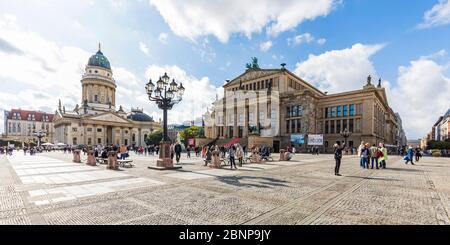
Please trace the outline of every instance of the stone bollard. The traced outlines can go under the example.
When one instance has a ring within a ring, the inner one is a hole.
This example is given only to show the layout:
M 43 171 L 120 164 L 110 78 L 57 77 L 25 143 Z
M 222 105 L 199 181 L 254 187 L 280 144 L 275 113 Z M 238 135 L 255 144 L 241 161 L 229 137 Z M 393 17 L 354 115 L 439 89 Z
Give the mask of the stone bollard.
M 79 150 L 73 150 L 73 162 L 77 163 L 81 163 L 80 154 L 81 151 Z
M 112 151 L 108 152 L 108 164 L 107 169 L 114 170 L 118 170 L 117 153 L 116 151 Z
M 87 163 L 86 164 L 90 166 L 96 166 L 96 161 L 94 156 L 94 152 L 91 150 L 89 150 L 87 154 L 88 154 L 87 161 Z

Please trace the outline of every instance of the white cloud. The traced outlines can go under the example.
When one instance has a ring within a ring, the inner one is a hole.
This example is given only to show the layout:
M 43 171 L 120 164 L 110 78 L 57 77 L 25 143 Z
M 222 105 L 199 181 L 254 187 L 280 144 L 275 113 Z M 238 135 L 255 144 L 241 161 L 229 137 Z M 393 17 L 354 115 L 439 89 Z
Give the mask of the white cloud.
M 424 18 L 423 23 L 419 24 L 418 27 L 419 29 L 423 29 L 450 24 L 450 0 L 440 0 L 438 4 L 435 5 L 429 10 L 424 14 Z
M 316 40 L 316 39 L 312 34 L 308 33 L 304 33 L 287 39 L 288 45 L 293 46 L 304 44 L 310 44 L 316 41 L 318 43 L 316 44 L 322 45 L 326 43 L 326 39 L 324 38 L 320 38 Z
M 436 120 L 450 108 L 450 77 L 445 75 L 449 68 L 447 65 L 441 65 L 430 59 L 424 57 L 410 62 L 409 66 L 401 66 L 398 71 L 399 73 L 396 86 L 389 90 L 388 95 L 391 99 L 391 106 L 398 110 L 403 120 L 403 125 L 407 134 L 408 138 L 413 139 L 423 138 L 431 129 Z
M 160 33 L 158 39 L 161 43 L 166 44 L 167 44 L 168 40 L 168 34 L 166 33 Z
M 291 45 L 299 45 L 305 43 L 309 44 L 309 43 L 313 42 L 315 38 L 309 33 L 303 33 L 305 34 L 298 35 L 292 38 L 288 38 L 288 44 Z
M 186 90 L 181 103 L 174 106 L 174 107 L 169 113 L 169 123 L 181 123 L 185 121 L 190 121 L 201 116 L 206 112 L 206 108 L 210 108 L 215 100 L 216 94 L 220 96 L 223 95 L 223 88 L 214 86 L 210 81 L 208 77 L 204 77 L 200 79 L 188 74 L 182 69 L 177 66 L 162 66 L 152 65 L 147 67 L 146 73 L 146 77 L 155 81 L 166 72 L 172 78 L 178 83 L 182 82 Z M 149 103 L 147 96 L 142 96 L 137 99 L 145 102 L 147 111 L 154 111 L 153 115 L 156 119 L 161 117 L 161 110 L 158 110 L 154 102 Z
M 273 45 L 272 41 L 265 41 L 267 42 L 262 42 L 260 45 L 260 50 L 263 52 L 267 52 Z
M 317 40 L 317 43 L 320 45 L 324 45 L 325 44 L 327 40 L 325 38 L 321 38 Z
M 143 42 L 139 42 L 139 49 L 144 53 L 147 55 L 149 55 L 149 50 L 148 46 L 144 43 Z
M 230 36 L 234 33 L 240 33 L 246 35 L 249 39 L 253 33 L 259 33 L 264 30 L 270 35 L 274 36 L 282 32 L 294 28 L 303 22 L 308 20 L 312 20 L 320 16 L 325 16 L 332 11 L 337 4 L 342 1 L 336 0 L 285 0 L 281 5 L 278 1 L 268 0 L 261 0 L 256 3 L 251 1 L 231 0 L 212 1 L 204 0 L 178 1 L 176 0 L 150 0 L 150 4 L 156 7 L 173 32 L 177 35 L 194 41 L 198 36 L 214 35 L 222 42 L 227 42 Z
M 364 45 L 358 43 L 347 49 L 329 51 L 319 55 L 314 55 L 310 54 L 307 60 L 299 63 L 297 63 L 295 73 L 306 80 L 315 84 L 320 89 L 327 92 L 334 93 L 356 89 L 360 89 L 364 85 L 365 79 L 369 74 L 376 75 L 376 72 L 370 58 L 372 56 L 385 46 L 381 44 L 373 45 Z

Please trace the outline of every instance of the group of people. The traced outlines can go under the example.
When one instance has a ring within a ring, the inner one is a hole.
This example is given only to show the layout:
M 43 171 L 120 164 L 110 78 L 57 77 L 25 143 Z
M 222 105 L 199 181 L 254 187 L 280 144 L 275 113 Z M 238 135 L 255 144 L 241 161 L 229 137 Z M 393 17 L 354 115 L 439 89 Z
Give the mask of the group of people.
M 201 153 L 205 163 L 204 166 L 208 166 L 208 165 L 216 167 L 220 167 L 220 158 L 225 158 L 227 154 L 229 159 L 231 169 L 237 169 L 236 162 L 237 158 L 240 167 L 242 167 L 243 159 L 246 154 L 244 148 L 239 144 L 235 144 L 228 147 L 229 148 L 223 147 L 219 147 L 218 145 L 212 146 L 203 146 Z
M 364 169 L 386 169 L 386 163 L 388 159 L 388 152 L 383 143 L 379 143 L 377 147 L 374 143 L 371 147 L 369 143 L 362 142 L 358 149 L 357 153 L 360 160 L 360 167 Z M 342 146 L 337 143 L 334 146 L 335 171 L 335 176 L 342 176 L 339 174 L 343 152 L 346 147 L 345 142 Z
M 14 148 L 12 147 L 0 147 L 0 153 L 1 155 L 5 154 L 8 155 L 12 155 L 12 154 L 14 150 Z

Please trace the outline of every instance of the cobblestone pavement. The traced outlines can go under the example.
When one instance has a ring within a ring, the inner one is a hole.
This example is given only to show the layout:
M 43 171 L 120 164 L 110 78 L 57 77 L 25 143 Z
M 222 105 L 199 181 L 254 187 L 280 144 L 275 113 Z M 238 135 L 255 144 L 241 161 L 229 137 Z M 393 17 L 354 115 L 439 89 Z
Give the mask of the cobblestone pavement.
M 400 157 L 391 156 L 386 170 L 362 170 L 355 156 L 345 156 L 341 168 L 342 177 L 333 176 L 334 163 L 331 155 L 296 155 L 292 162 L 271 162 L 260 164 L 247 164 L 237 170 L 223 169 L 212 169 L 203 166 L 201 158 L 183 156 L 182 170 L 161 171 L 147 169 L 151 165 L 155 165 L 156 156 L 131 156 L 136 166 L 115 171 L 106 170 L 105 165 L 93 167 L 71 162 L 71 155 L 51 152 L 35 156 L 24 156 L 20 153 L 10 156 L 0 156 L 0 224 L 313 224 L 450 224 L 450 158 L 424 158 L 415 166 L 404 164 Z M 84 163 L 87 157 L 81 156 Z

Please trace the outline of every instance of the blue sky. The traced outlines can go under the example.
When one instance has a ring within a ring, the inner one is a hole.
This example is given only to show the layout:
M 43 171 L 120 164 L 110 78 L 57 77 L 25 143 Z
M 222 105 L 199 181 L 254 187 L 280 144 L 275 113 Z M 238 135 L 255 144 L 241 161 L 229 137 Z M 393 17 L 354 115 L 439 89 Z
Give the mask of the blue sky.
M 100 41 L 105 55 L 110 59 L 118 85 L 118 103 L 126 107 L 139 106 L 157 119 L 161 113 L 146 100 L 143 88 L 148 77 L 156 78 L 161 72 L 166 71 L 189 86 L 185 101 L 169 115 L 173 121 L 181 122 L 200 116 L 214 99 L 224 81 L 243 73 L 245 64 L 254 56 L 258 57 L 260 65 L 265 68 L 277 68 L 282 63 L 287 63 L 287 68 L 326 92 L 336 92 L 361 88 L 368 74 L 382 78 L 388 94 L 391 107 L 402 115 L 408 138 L 422 138 L 430 129 L 435 120 L 450 107 L 449 51 L 450 47 L 450 4 L 448 0 L 319 0 L 315 1 L 301 0 L 270 1 L 261 0 L 257 3 L 228 0 L 207 1 L 147 0 L 128 1 L 122 0 L 43 1 L 31 0 L 0 0 L 0 71 L 0 79 L 4 85 L 0 93 L 0 110 L 15 107 L 55 111 L 59 97 L 70 108 L 80 101 L 80 80 L 83 68 L 91 54 L 95 53 Z

